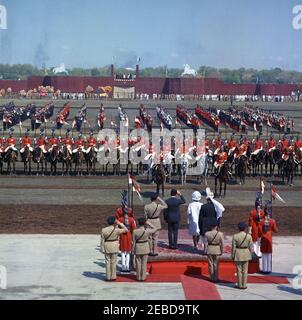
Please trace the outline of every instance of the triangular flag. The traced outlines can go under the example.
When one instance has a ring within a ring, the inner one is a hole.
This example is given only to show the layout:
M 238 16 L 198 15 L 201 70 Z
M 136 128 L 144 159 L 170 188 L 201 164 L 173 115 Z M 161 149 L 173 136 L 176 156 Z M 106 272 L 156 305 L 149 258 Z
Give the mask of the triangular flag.
M 276 187 L 273 185 L 271 186 L 272 198 L 275 200 L 276 199 L 283 203 L 285 203 L 285 202 L 276 191 Z

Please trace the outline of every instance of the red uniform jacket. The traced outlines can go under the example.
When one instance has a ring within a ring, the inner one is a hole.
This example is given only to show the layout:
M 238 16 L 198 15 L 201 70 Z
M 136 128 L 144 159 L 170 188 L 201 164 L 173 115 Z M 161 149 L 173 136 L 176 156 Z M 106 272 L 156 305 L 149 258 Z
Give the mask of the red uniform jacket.
M 53 145 L 57 145 L 58 143 L 58 139 L 56 138 L 51 138 L 50 137 L 49 142 L 53 147 Z
M 278 231 L 277 225 L 274 219 L 270 219 L 269 222 L 269 223 L 265 229 L 265 220 L 264 220 L 260 223 L 260 227 L 261 243 L 261 252 L 264 253 L 272 253 L 272 245 L 273 247 L 272 240 L 272 232 L 277 233 Z
M 32 143 L 32 141 L 30 137 L 23 137 L 22 140 L 22 145 L 24 146 L 33 144 Z
M 16 139 L 14 138 L 7 138 L 7 140 L 6 141 L 9 146 L 11 146 L 16 144 Z
M 268 141 L 268 145 L 270 149 L 276 146 L 276 141 L 273 139 Z
M 256 141 L 255 142 L 255 150 L 256 150 L 260 149 L 263 145 L 262 141 L 260 140 Z
M 95 146 L 97 142 L 98 141 L 94 138 L 89 138 L 88 141 L 88 145 L 91 146 Z
M 234 140 L 229 140 L 228 143 L 228 148 L 231 149 L 236 147 L 237 146 L 237 142 Z
M 295 140 L 295 149 L 297 149 L 302 148 L 302 141 L 301 140 L 297 140 L 296 142 Z
M 258 210 L 255 209 L 251 210 L 249 218 L 249 226 L 253 229 L 251 230 L 252 234 L 252 238 L 254 242 L 258 240 L 258 237 L 259 239 L 261 235 L 260 232 L 260 222 L 263 221 L 264 217 L 264 211 L 262 210 L 260 210 L 260 217 L 258 217 L 257 211 Z
M 78 148 L 79 147 L 83 146 L 83 139 L 78 139 L 79 140 L 76 140 L 75 144 Z
M 133 217 L 133 214 L 131 209 L 129 209 L 128 217 L 129 227 L 127 227 L 129 231 L 120 235 L 120 251 L 132 252 L 132 233 L 133 231 L 136 227 L 136 223 Z M 118 208 L 116 215 L 116 218 L 121 222 L 124 224 L 125 224 L 125 219 L 122 210 L 122 208 Z
M 283 152 L 289 145 L 289 144 L 288 140 L 284 139 L 286 140 L 281 140 L 281 151 Z
M 221 147 L 222 142 L 220 141 L 222 140 L 215 139 L 214 144 L 216 149 Z
M 73 143 L 71 138 L 64 138 L 63 141 L 64 144 L 67 145 L 72 145 Z
M 45 146 L 46 145 L 46 141 L 45 138 L 41 137 L 39 139 L 38 137 L 37 144 L 39 146 Z

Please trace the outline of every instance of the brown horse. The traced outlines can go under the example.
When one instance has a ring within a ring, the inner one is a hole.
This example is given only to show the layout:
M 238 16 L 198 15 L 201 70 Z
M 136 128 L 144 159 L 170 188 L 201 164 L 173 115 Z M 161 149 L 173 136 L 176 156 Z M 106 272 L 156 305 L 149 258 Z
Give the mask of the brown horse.
M 81 149 L 77 149 L 79 150 L 73 155 L 75 166 L 75 172 L 79 177 L 79 175 L 83 176 L 83 164 L 85 159 L 83 151 Z
M 16 165 L 17 157 L 17 153 L 13 150 L 10 148 L 9 148 L 6 153 L 5 156 L 5 160 L 7 163 L 7 170 L 10 175 L 15 174 L 16 174 L 15 163 Z
M 85 154 L 85 158 L 87 167 L 87 174 L 89 174 L 89 176 L 92 174 L 96 175 L 96 167 L 97 157 L 97 153 L 94 149 L 94 147 L 91 147 L 89 153 L 87 154 Z
M 296 175 L 302 175 L 302 151 L 298 148 L 296 148 L 295 151 L 295 169 Z M 300 167 L 300 174 L 299 171 L 299 165 Z
M 31 173 L 31 167 L 32 157 L 33 159 L 32 154 L 28 146 L 25 146 L 24 148 L 24 152 L 22 154 L 22 159 L 24 166 L 24 174 L 26 174 L 26 173 L 30 175 Z
M 45 153 L 44 155 L 43 151 L 40 147 L 36 147 L 33 154 L 33 160 L 37 165 L 37 174 L 38 176 L 40 172 L 43 177 L 47 170 L 47 163 Z M 40 169 L 41 167 L 41 171 Z
M 51 175 L 56 175 L 57 173 L 57 163 L 59 159 L 59 150 L 57 145 L 53 146 L 51 151 L 48 154 L 48 158 L 50 163 L 50 167 Z
M 65 175 L 70 175 L 71 171 L 72 163 L 72 157 L 66 145 L 64 145 L 62 151 L 62 176 Z

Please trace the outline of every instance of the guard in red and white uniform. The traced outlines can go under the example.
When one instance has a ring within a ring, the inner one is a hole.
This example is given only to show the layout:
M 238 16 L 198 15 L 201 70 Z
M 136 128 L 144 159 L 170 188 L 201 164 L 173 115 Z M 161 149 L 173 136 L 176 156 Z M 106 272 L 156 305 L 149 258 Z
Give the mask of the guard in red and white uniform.
M 253 142 L 254 146 L 254 152 L 253 150 L 252 155 L 257 155 L 262 149 L 263 151 L 263 142 L 260 140 L 258 136 L 257 136 L 256 140 Z
M 233 136 L 231 136 L 227 143 L 228 147 L 229 150 L 228 155 L 231 155 L 235 150 L 237 146 L 237 142 L 233 139 Z
M 72 151 L 73 139 L 69 137 L 69 131 L 66 132 L 66 136 L 62 141 L 62 143 L 66 146 L 68 151 L 70 154 L 71 155 L 72 155 Z
M 52 136 L 48 141 L 49 146 L 49 150 L 47 151 L 51 152 L 53 149 L 53 147 L 58 146 L 59 141 L 55 136 L 55 131 L 56 130 L 52 129 Z
M 217 155 L 220 151 L 220 149 L 222 145 L 222 143 L 220 135 L 215 139 L 213 140 L 213 144 L 215 149 L 214 154 L 215 155 Z
M 33 152 L 33 147 L 31 146 L 32 144 L 32 140 L 28 135 L 28 130 L 25 134 L 25 135 L 22 139 L 22 147 L 20 151 L 21 154 L 24 153 L 25 147 L 29 147 L 27 148 L 31 151 L 29 152 Z
M 274 136 L 271 136 L 268 142 L 268 151 L 269 153 L 275 150 L 276 148 L 276 144 L 277 146 L 276 140 L 272 137 Z
M 84 151 L 85 153 L 84 145 L 84 141 L 82 137 L 82 134 L 80 133 L 77 140 L 75 141 L 74 145 L 76 146 L 74 150 L 73 148 L 73 151 L 71 152 L 76 153 L 80 150 L 80 151 Z
M 18 151 L 15 146 L 16 144 L 16 140 L 17 139 L 13 138 L 13 129 L 11 129 L 9 135 L 9 136 L 6 140 L 6 149 L 3 151 L 7 152 L 10 148 L 11 149 L 16 152 L 18 152 Z
M 298 136 L 297 137 L 294 145 L 296 151 L 297 150 L 299 149 L 302 153 L 302 141 L 300 140 Z
M 134 123 L 135 127 L 135 129 L 139 129 L 143 127 L 143 125 L 142 121 L 140 117 L 136 116 Z
M 44 131 L 43 133 L 42 129 L 39 137 L 36 142 L 36 146 L 40 148 L 41 148 L 41 149 L 43 153 L 47 153 L 46 147 L 47 141 L 47 140 L 44 136 Z
M 217 154 L 218 158 L 215 162 L 214 164 L 215 172 L 216 175 L 219 174 L 220 169 L 225 162 L 227 161 L 228 157 L 227 153 L 224 151 L 224 147 L 221 147 L 221 152 L 220 152 Z
M 5 138 L 3 137 L 2 139 L 0 136 L 0 153 L 3 153 L 4 151 L 5 142 Z M 0 133 L 2 131 L 0 128 Z
M 278 232 L 278 228 L 275 220 L 271 218 L 270 219 L 270 215 L 266 209 L 265 211 L 265 216 L 263 220 L 261 222 L 259 227 L 260 231 L 261 240 L 261 245 L 260 249 L 262 254 L 262 272 L 265 273 L 271 273 L 272 271 L 272 253 L 273 247 L 272 234 Z
M 289 142 L 284 135 L 281 141 L 280 140 L 281 148 L 281 152 L 284 152 L 285 149 L 289 147 Z
M 91 152 L 90 151 L 92 147 L 94 151 L 97 152 L 99 151 L 97 147 L 96 148 L 97 142 L 96 138 L 93 137 L 94 134 L 93 131 L 90 131 L 90 135 L 87 141 L 88 147 L 85 152 L 87 153 Z
M 255 209 L 251 210 L 249 217 L 249 233 L 251 234 L 253 242 L 254 250 L 257 256 L 261 257 L 260 242 L 261 238 L 260 229 L 260 223 L 263 221 L 264 217 L 264 212 L 261 208 L 261 204 L 260 202 L 256 200 L 255 205 Z

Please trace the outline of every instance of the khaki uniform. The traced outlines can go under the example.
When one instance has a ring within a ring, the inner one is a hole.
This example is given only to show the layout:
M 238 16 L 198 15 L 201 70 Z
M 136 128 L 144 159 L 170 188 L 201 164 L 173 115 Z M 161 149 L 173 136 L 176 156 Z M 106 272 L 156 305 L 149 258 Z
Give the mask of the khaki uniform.
M 222 255 L 223 251 L 223 242 L 224 238 L 222 233 L 216 230 L 211 230 L 213 231 L 206 232 L 205 235 L 205 249 L 204 251 L 208 258 L 209 271 L 210 277 L 212 281 L 218 281 L 219 260 L 218 256 Z
M 120 228 L 116 225 L 112 226 L 109 226 L 102 229 L 101 234 L 101 246 L 100 244 L 101 252 L 105 254 L 106 272 L 106 279 L 108 280 L 112 280 L 116 279 L 116 271 L 117 259 L 117 255 L 119 251 L 119 238 L 120 234 L 125 233 L 127 229 L 125 228 Z
M 233 236 L 232 245 L 232 257 L 236 265 L 238 282 L 238 288 L 246 288 L 247 286 L 248 265 L 248 261 L 252 259 L 251 253 L 253 252 L 253 243 L 251 235 L 247 234 L 247 233 L 243 231 L 238 233 Z
M 146 225 L 134 230 L 133 233 L 133 254 L 135 255 L 136 269 L 136 274 L 137 280 L 144 281 L 146 278 L 146 269 L 147 265 L 148 255 L 150 253 L 149 238 L 152 233 L 156 232 L 157 228 L 155 228 L 149 221 Z
M 145 218 L 152 223 L 153 226 L 157 228 L 156 232 L 155 232 L 151 234 L 149 239 L 150 251 L 153 254 L 157 253 L 156 252 L 157 245 L 159 234 L 159 230 L 161 229 L 161 225 L 160 216 L 164 209 L 168 208 L 167 204 L 162 200 L 158 199 L 159 204 L 155 201 L 154 201 L 149 204 L 145 205 L 144 210 L 145 214 Z

